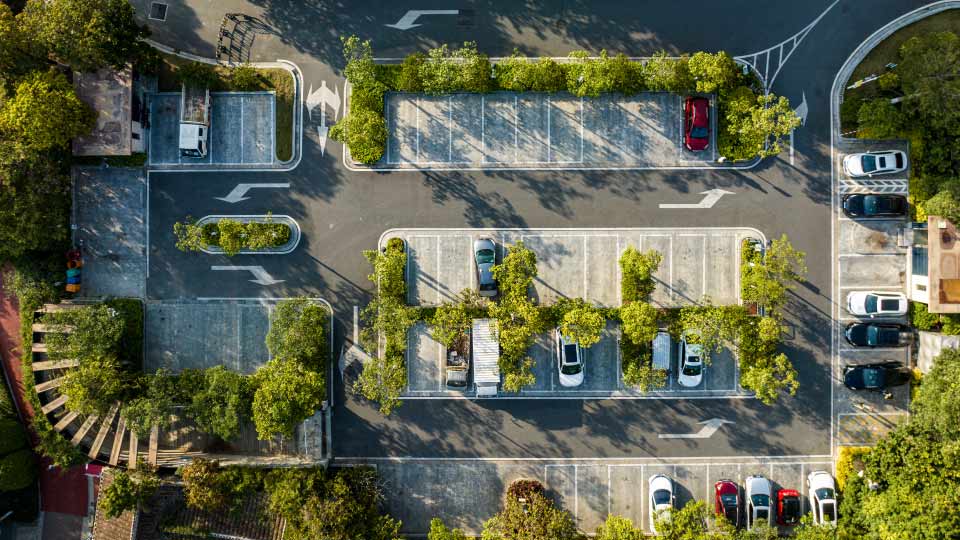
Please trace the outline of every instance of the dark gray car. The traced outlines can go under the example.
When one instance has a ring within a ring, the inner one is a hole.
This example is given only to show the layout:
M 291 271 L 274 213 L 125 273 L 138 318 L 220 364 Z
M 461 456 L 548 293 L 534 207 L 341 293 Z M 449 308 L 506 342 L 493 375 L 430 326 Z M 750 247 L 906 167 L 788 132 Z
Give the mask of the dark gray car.
M 497 284 L 492 274 L 491 269 L 496 263 L 496 245 L 493 240 L 486 238 L 480 238 L 474 241 L 474 256 L 478 274 L 478 292 L 480 296 L 487 297 L 495 297 L 498 292 Z

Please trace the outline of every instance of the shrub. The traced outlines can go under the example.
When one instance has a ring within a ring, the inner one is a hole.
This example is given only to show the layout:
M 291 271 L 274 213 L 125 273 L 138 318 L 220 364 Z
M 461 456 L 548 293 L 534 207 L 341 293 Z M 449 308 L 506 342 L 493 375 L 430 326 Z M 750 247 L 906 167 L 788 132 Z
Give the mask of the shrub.
M 634 301 L 623 306 L 620 311 L 620 317 L 622 322 L 621 329 L 625 338 L 638 345 L 649 344 L 655 337 L 659 329 L 658 318 L 658 311 L 650 304 L 640 301 Z
M 169 370 L 162 368 L 144 378 L 145 391 L 139 397 L 126 401 L 121 413 L 129 429 L 140 436 L 146 435 L 154 425 L 167 429 L 171 424 L 171 416 L 177 404 L 189 403 L 191 397 L 185 394 L 186 387 L 180 387 L 178 378 L 170 374 Z
M 738 78 L 738 67 L 736 63 L 727 53 L 721 51 L 714 54 L 703 52 L 696 52 L 689 60 L 689 69 L 692 76 L 695 81 L 696 91 L 703 93 L 713 93 L 732 86 Z
M 330 313 L 325 307 L 307 298 L 295 298 L 281 301 L 275 307 L 270 316 L 270 324 L 266 339 L 267 347 L 273 357 L 298 360 L 313 370 L 323 373 L 327 367 L 330 355 L 330 346 L 327 338 Z
M 952 188 L 948 188 L 942 190 L 924 203 L 924 208 L 928 216 L 934 216 L 943 217 L 955 223 L 960 223 L 960 204 Z
M 250 379 L 244 375 L 228 370 L 222 366 L 214 366 L 202 372 L 200 387 L 192 391 L 191 403 L 187 410 L 188 415 L 196 422 L 198 428 L 205 432 L 216 436 L 226 441 L 233 439 L 239 434 L 241 426 L 251 415 L 253 392 Z
M 630 246 L 620 255 L 619 263 L 621 270 L 621 295 L 623 303 L 638 301 L 646 301 L 654 290 L 655 286 L 653 275 L 657 270 L 662 260 L 662 256 L 659 252 L 652 250 L 641 252 Z
M 685 57 L 677 58 L 668 58 L 666 51 L 659 51 L 644 66 L 643 73 L 646 85 L 651 91 L 665 91 L 677 93 L 689 93 L 696 88 L 689 66 L 689 59 Z
M 98 499 L 98 505 L 104 512 L 107 518 L 116 518 L 128 510 L 136 510 L 140 504 L 153 496 L 160 484 L 159 479 L 151 472 L 139 470 L 137 471 L 118 471 L 114 473 L 112 482 L 103 489 Z
M 892 138 L 897 136 L 902 128 L 903 123 L 899 109 L 886 98 L 881 98 L 863 102 L 857 113 L 858 131 L 857 138 L 878 139 Z
M 954 314 L 940 314 L 941 332 L 947 335 L 960 335 L 960 315 Z
M 200 62 L 188 62 L 178 67 L 176 74 L 180 83 L 189 87 L 208 88 L 216 86 L 219 80 L 219 77 L 215 70 L 214 66 Z
M 586 58 L 584 54 L 570 55 L 578 60 L 570 65 L 567 77 L 569 91 L 578 96 L 598 97 L 601 93 L 617 92 L 627 95 L 632 95 L 644 89 L 644 79 L 642 65 L 632 62 L 622 53 L 612 58 L 608 56 L 606 51 L 602 50 L 599 58 L 594 59 Z
M 454 58 L 459 60 L 460 78 L 458 90 L 463 90 L 468 92 L 483 93 L 491 91 L 493 87 L 493 81 L 491 77 L 491 65 L 487 55 L 478 52 L 476 42 L 465 42 L 462 47 L 453 53 Z
M 423 83 L 420 74 L 421 67 L 425 61 L 426 57 L 423 53 L 416 52 L 411 54 L 404 58 L 396 81 L 397 89 L 406 92 L 423 92 Z
M 844 100 L 841 104 L 839 113 L 840 117 L 841 127 L 844 131 L 850 130 L 856 128 L 858 124 L 858 114 L 861 106 L 864 102 L 863 98 L 856 96 L 844 96 Z
M 420 77 L 422 81 L 424 91 L 433 94 L 440 94 L 453 92 L 461 88 L 461 66 L 457 65 L 451 57 L 448 46 L 445 44 L 440 47 L 429 50 L 427 59 L 420 65 Z
M 228 502 L 227 495 L 227 490 L 220 472 L 219 462 L 215 460 L 209 460 L 202 458 L 194 458 L 188 465 L 181 467 L 178 471 L 184 483 L 185 502 L 188 507 L 208 512 L 222 509 L 226 507 Z
M 562 302 L 564 313 L 561 319 L 559 327 L 560 331 L 563 336 L 576 342 L 583 348 L 588 348 L 599 342 L 602 333 L 607 325 L 603 315 L 599 309 L 578 298 Z
M 370 41 L 361 41 L 357 36 L 341 37 L 346 66 L 343 74 L 354 87 L 361 87 L 375 83 L 377 78 L 377 68 L 374 62 L 372 49 Z
M 122 398 L 129 385 L 127 378 L 122 373 L 116 360 L 111 357 L 100 357 L 83 359 L 79 366 L 67 371 L 59 388 L 60 393 L 68 398 L 66 405 L 68 410 L 85 415 L 95 414 L 103 415 L 115 401 Z
M 28 487 L 36 481 L 37 473 L 37 466 L 35 458 L 30 449 L 25 448 L 16 451 L 0 458 L 0 491 L 15 491 Z
M 778 154 L 781 149 L 782 138 L 800 125 L 800 120 L 785 97 L 779 97 L 772 94 L 757 95 L 748 87 L 742 86 L 732 90 L 727 99 L 723 100 L 719 118 L 719 132 L 718 149 L 725 158 L 732 160 L 746 160 L 758 157 L 763 158 Z
M 295 426 L 314 414 L 325 397 L 326 389 L 321 375 L 307 368 L 299 361 L 275 358 L 257 370 L 253 377 L 253 383 L 256 389 L 252 407 L 252 415 L 260 440 L 267 440 L 276 435 L 293 436 Z
M 350 98 L 350 111 L 372 111 L 382 116 L 384 112 L 384 96 L 388 89 L 386 86 L 378 81 L 372 83 L 360 86 L 356 86 L 352 88 Z
M 72 327 L 69 333 L 51 332 L 45 333 L 44 340 L 47 345 L 49 359 L 57 360 L 91 358 L 115 356 L 124 330 L 125 321 L 117 311 L 101 304 L 95 306 L 85 307 L 46 314 L 43 320 L 45 324 L 57 327 Z
M 520 92 L 526 91 L 551 92 L 563 91 L 567 88 L 566 77 L 566 65 L 562 65 L 550 58 L 541 58 L 534 62 L 520 56 L 519 52 L 515 50 L 512 56 L 501 61 L 496 66 L 496 77 L 501 89 Z
M 543 485 L 540 481 L 533 479 L 518 479 L 509 484 L 506 494 L 508 498 L 521 501 L 530 500 L 535 496 L 544 496 L 546 491 Z
M 406 303 L 406 289 L 405 274 L 407 258 L 403 241 L 398 238 L 389 240 L 383 252 L 371 251 L 365 251 L 364 256 L 373 267 L 373 273 L 368 275 L 368 279 L 377 286 L 380 296 L 391 298 L 401 303 Z
M 22 426 L 15 415 L 0 417 L 0 456 L 8 454 L 12 452 L 26 447 L 27 443 L 26 435 Z
M 446 302 L 437 308 L 433 316 L 429 319 L 432 326 L 431 337 L 448 349 L 457 349 L 465 353 L 465 347 L 456 347 L 460 342 L 465 341 L 472 324 L 472 319 L 486 316 L 486 301 L 475 291 L 471 289 L 464 289 L 460 294 L 456 302 Z
M 848 480 L 856 475 L 858 471 L 863 470 L 864 466 L 863 457 L 869 453 L 870 447 L 862 447 L 840 446 L 839 453 L 836 463 L 836 478 L 838 490 L 843 491 Z
M 235 255 L 245 248 L 245 227 L 243 223 L 232 219 L 224 218 L 217 221 L 217 244 L 224 252 L 227 256 L 231 256 Z
M 349 148 L 351 157 L 356 161 L 367 164 L 372 164 L 380 160 L 384 153 L 387 141 L 387 135 L 386 124 L 382 116 L 371 110 L 360 109 L 356 111 L 352 110 L 343 119 L 330 129 L 329 135 L 332 139 L 346 144 Z
M 910 318 L 912 326 L 919 330 L 932 331 L 939 329 L 940 319 L 938 314 L 930 313 L 926 304 L 918 302 L 911 301 L 909 306 L 910 310 Z
M 230 72 L 231 82 L 232 86 L 235 91 L 253 91 L 258 90 L 262 87 L 262 82 L 257 70 L 248 64 L 242 64 L 242 65 L 232 68 Z

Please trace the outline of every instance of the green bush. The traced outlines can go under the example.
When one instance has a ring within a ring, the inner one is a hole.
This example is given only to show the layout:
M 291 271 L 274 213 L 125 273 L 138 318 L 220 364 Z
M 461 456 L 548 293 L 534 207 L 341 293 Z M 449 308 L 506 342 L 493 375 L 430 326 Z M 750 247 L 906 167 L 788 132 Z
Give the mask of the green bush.
M 690 71 L 689 58 L 685 57 L 677 58 L 669 58 L 666 52 L 660 51 L 650 58 L 644 66 L 643 72 L 647 87 L 652 91 L 665 91 L 677 93 L 689 93 L 696 89 L 696 84 Z
M 496 76 L 500 89 L 519 92 L 529 91 L 544 92 L 554 92 L 563 91 L 567 89 L 566 74 L 567 65 L 559 64 L 551 58 L 541 58 L 536 61 L 532 61 L 519 55 L 519 51 L 514 51 L 512 56 L 501 61 L 496 66 Z
M 729 88 L 737 81 L 739 69 L 735 61 L 726 53 L 722 51 L 714 54 L 703 52 L 697 52 L 690 57 L 688 65 L 691 75 L 695 81 L 696 91 L 703 93 L 715 93 L 723 89 Z
M 667 381 L 667 371 L 652 368 L 651 360 L 650 342 L 634 343 L 629 339 L 621 339 L 620 344 L 622 375 L 624 384 L 631 386 L 642 392 L 646 392 L 664 387 Z
M 374 81 L 373 83 L 365 85 L 353 87 L 350 96 L 350 111 L 372 111 L 380 115 L 384 114 L 384 96 L 388 89 L 385 85 L 378 81 Z
M 123 330 L 117 346 L 117 359 L 121 362 L 121 367 L 130 372 L 136 373 L 142 371 L 144 318 L 143 305 L 141 300 L 133 298 L 114 298 L 103 302 L 106 306 L 117 311 L 124 322 Z
M 483 93 L 493 90 L 493 81 L 491 77 L 491 65 L 487 55 L 478 52 L 476 42 L 465 42 L 462 48 L 454 51 L 454 58 L 459 61 L 460 74 L 459 89 L 468 92 Z
M 253 377 L 253 384 L 256 388 L 252 408 L 252 415 L 259 439 L 268 440 L 277 435 L 292 437 L 296 426 L 301 422 L 314 414 L 325 397 L 325 386 L 322 376 L 296 360 L 274 359 L 257 370 Z
M 900 110 L 886 98 L 881 98 L 863 102 L 857 113 L 858 131 L 856 137 L 870 139 L 882 139 L 896 137 L 902 129 L 902 120 Z
M 35 458 L 31 450 L 24 448 L 0 458 L 0 491 L 14 491 L 28 487 L 36 481 L 37 473 L 37 466 Z
M 325 372 L 330 359 L 330 345 L 328 339 L 330 313 L 326 307 L 308 298 L 294 298 L 281 301 L 275 307 L 270 316 L 270 326 L 266 338 L 267 347 L 273 357 L 295 359 L 316 371 Z
M 405 57 L 401 65 L 399 73 L 396 80 L 396 86 L 398 90 L 406 92 L 423 92 L 423 83 L 420 74 L 421 67 L 425 61 L 426 57 L 423 53 L 416 52 Z
M 461 88 L 461 66 L 454 61 L 446 44 L 430 50 L 425 61 L 420 65 L 420 76 L 424 91 L 431 94 L 441 94 L 453 92 Z
M 644 77 L 642 64 L 630 61 L 622 52 L 613 58 L 609 57 L 606 51 L 602 50 L 599 57 L 594 59 L 587 58 L 583 52 L 573 53 L 569 55 L 576 60 L 567 66 L 568 91 L 580 97 L 597 97 L 604 93 L 618 92 L 625 95 L 632 95 L 644 90 Z
M 659 313 L 652 305 L 641 301 L 633 301 L 623 306 L 620 310 L 620 317 L 622 322 L 621 330 L 625 338 L 635 344 L 647 344 L 654 339 L 659 329 Z
M 242 222 L 227 218 L 199 225 L 188 216 L 185 222 L 174 223 L 174 232 L 177 237 L 177 248 L 183 251 L 198 251 L 203 248 L 220 247 L 227 256 L 233 256 L 243 250 L 258 250 L 285 245 L 290 239 L 292 232 L 290 226 L 285 223 L 276 223 L 272 221 L 272 215 L 268 212 L 265 221 Z
M 8 454 L 12 452 L 27 447 L 27 438 L 23 427 L 20 423 L 15 415 L 11 416 L 0 417 L 0 456 Z
M 642 253 L 630 245 L 620 256 L 619 263 L 621 270 L 621 299 L 624 304 L 635 301 L 646 301 L 653 292 L 655 287 L 653 275 L 658 269 L 663 256 L 655 250 L 649 250 Z
M 220 366 L 215 366 L 206 370 L 202 374 L 201 386 L 192 392 L 191 403 L 187 410 L 188 414 L 202 431 L 216 436 L 223 440 L 228 441 L 239 435 L 242 424 L 251 417 L 253 391 L 250 378 Z
M 845 96 L 844 100 L 841 104 L 839 114 L 840 116 L 841 128 L 844 132 L 856 129 L 859 121 L 858 116 L 860 108 L 864 103 L 864 99 L 858 96 Z
M 361 109 L 357 110 L 351 110 L 349 114 L 331 128 L 329 134 L 332 139 L 346 144 L 349 148 L 351 157 L 356 161 L 367 164 L 372 164 L 380 160 L 385 151 L 387 140 L 386 124 L 383 117 L 375 111 Z
M 918 330 L 929 331 L 937 330 L 939 328 L 940 318 L 938 314 L 930 313 L 926 304 L 918 302 L 911 301 L 909 307 L 911 324 Z
M 178 80 L 183 84 L 189 87 L 204 88 L 211 88 L 218 84 L 219 77 L 215 70 L 214 66 L 200 62 L 188 62 L 178 67 L 176 72 Z
M 48 348 L 48 357 L 53 360 L 112 357 L 117 355 L 126 322 L 119 312 L 105 305 L 98 305 L 45 314 L 43 320 L 45 324 L 57 327 L 72 327 L 70 333 L 49 332 L 44 335 L 44 341 Z
M 960 335 L 960 315 L 956 314 L 940 314 L 941 332 L 947 335 Z
M 60 393 L 68 398 L 66 405 L 68 410 L 85 415 L 104 415 L 113 403 L 124 396 L 125 392 L 129 389 L 129 379 L 121 372 L 118 362 L 112 357 L 86 358 L 81 361 L 79 366 L 69 370 L 63 375 L 61 384 L 59 388 Z
M 248 64 L 243 64 L 231 69 L 230 74 L 231 85 L 235 91 L 255 91 L 261 89 L 262 82 L 257 70 Z

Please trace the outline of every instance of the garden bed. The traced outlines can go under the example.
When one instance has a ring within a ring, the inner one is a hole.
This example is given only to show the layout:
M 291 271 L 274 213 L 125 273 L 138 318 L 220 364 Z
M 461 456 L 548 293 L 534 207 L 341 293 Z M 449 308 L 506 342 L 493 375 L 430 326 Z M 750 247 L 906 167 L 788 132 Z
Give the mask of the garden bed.
M 298 223 L 288 215 L 241 215 L 237 216 L 223 215 L 207 215 L 196 222 L 201 229 L 203 243 L 199 249 L 205 253 L 212 254 L 233 254 L 220 246 L 225 233 L 222 222 L 226 221 L 238 223 L 242 226 L 242 230 L 238 229 L 236 233 L 241 246 L 235 254 L 275 254 L 279 255 L 291 253 L 298 245 L 301 237 L 301 231 Z M 268 239 L 266 247 L 251 248 L 249 239 L 254 237 L 261 237 Z

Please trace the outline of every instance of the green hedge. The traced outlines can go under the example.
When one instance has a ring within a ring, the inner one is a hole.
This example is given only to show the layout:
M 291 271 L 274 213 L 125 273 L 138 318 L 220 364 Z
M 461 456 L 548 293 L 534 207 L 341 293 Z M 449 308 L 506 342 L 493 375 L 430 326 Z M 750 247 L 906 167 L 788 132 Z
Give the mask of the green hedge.
M 223 219 L 212 223 L 205 223 L 202 227 L 203 240 L 208 246 L 221 247 L 222 239 L 227 238 L 226 245 L 239 245 L 241 249 L 261 249 L 265 247 L 280 247 L 289 242 L 291 235 L 291 229 L 287 224 L 283 223 L 249 222 L 245 223 L 229 219 Z M 254 239 L 265 238 L 265 246 L 253 243 Z

